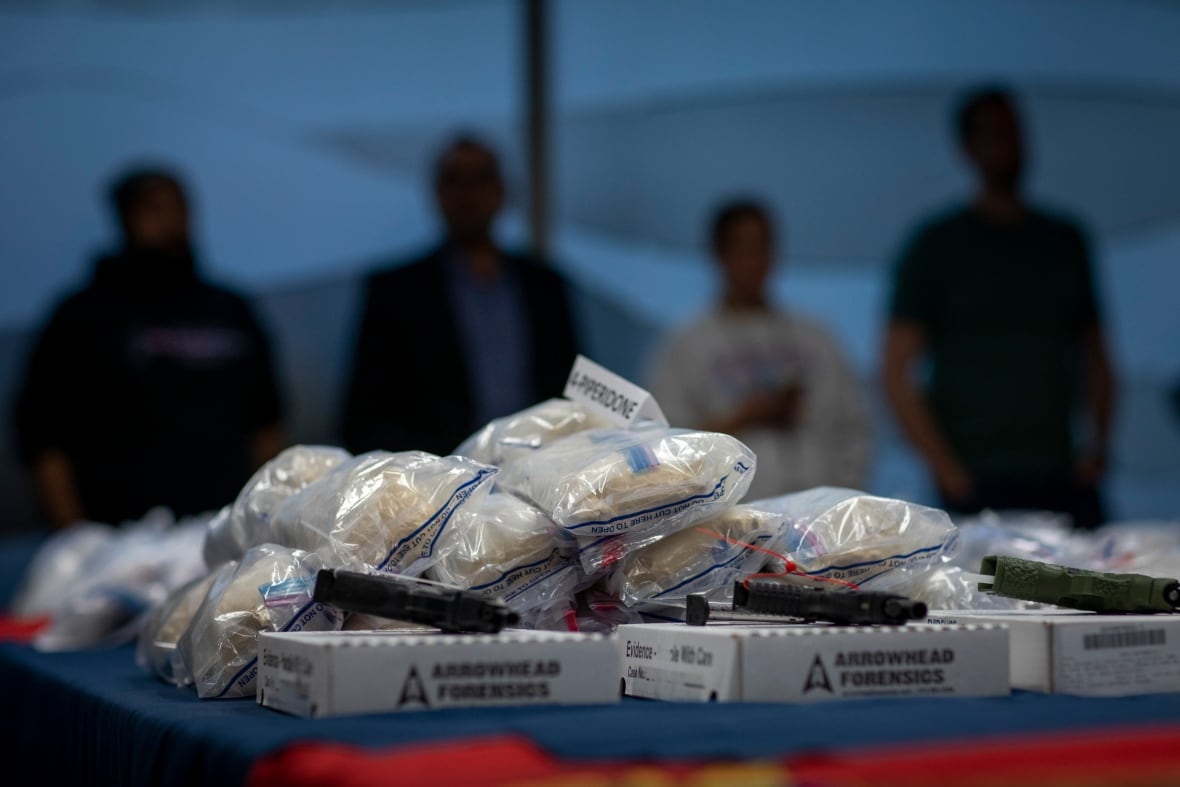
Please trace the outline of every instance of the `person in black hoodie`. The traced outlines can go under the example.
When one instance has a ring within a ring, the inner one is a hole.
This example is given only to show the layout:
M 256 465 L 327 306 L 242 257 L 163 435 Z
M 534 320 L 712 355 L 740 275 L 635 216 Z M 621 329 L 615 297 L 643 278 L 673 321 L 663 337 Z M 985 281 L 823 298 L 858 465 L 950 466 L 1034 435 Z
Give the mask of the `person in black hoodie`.
M 83 520 L 117 523 L 139 518 L 154 506 L 168 506 L 178 516 L 215 509 L 232 501 L 252 471 L 281 447 L 281 406 L 267 338 L 245 300 L 201 279 L 190 244 L 187 199 L 179 177 L 161 169 L 138 169 L 118 178 L 110 193 L 122 232 L 122 249 L 99 260 L 88 285 L 59 304 L 35 342 L 14 408 L 19 452 L 31 470 L 37 495 L 51 524 L 62 527 Z
M 472 136 L 460 136 L 443 150 L 435 165 L 434 179 L 435 199 L 447 232 L 442 243 L 423 256 L 376 273 L 368 280 L 343 424 L 345 443 L 350 450 L 423 450 L 446 455 L 480 425 L 561 393 L 577 351 L 564 283 L 555 271 L 533 258 L 504 251 L 493 238 L 492 225 L 504 203 L 505 190 L 497 158 L 491 148 Z

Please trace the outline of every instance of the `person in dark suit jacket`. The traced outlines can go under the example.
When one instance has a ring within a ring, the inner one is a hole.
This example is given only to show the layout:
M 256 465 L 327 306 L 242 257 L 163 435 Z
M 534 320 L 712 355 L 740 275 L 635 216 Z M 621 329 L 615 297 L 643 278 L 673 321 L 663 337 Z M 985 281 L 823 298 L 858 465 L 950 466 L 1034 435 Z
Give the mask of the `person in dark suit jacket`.
M 343 425 L 344 444 L 353 451 L 418 449 L 445 455 L 485 422 L 561 393 L 577 350 L 563 278 L 539 260 L 502 250 L 493 237 L 492 225 L 506 198 L 497 156 L 487 144 L 465 135 L 447 146 L 437 160 L 434 176 L 435 197 L 447 233 L 442 243 L 421 257 L 374 273 L 368 280 Z

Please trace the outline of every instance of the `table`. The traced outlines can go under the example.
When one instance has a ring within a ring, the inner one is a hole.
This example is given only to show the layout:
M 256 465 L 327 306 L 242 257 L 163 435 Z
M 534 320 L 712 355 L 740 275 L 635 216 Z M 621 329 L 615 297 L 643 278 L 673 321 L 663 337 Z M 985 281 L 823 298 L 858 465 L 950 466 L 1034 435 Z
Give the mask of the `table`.
M 972 744 L 1002 736 L 1031 736 L 1047 757 L 1077 756 L 1079 744 L 1062 750 L 1040 736 L 1047 732 L 1067 733 L 1061 740 L 1115 740 L 1121 753 L 1124 744 L 1154 738 L 1154 752 L 1177 752 L 1174 763 L 1180 784 L 1180 693 L 1100 700 L 1019 692 L 1005 698 L 868 700 L 814 705 L 681 705 L 626 699 L 619 705 L 559 708 L 449 710 L 320 720 L 296 719 L 262 708 L 249 700 L 199 701 L 193 691 L 161 684 L 135 667 L 132 647 L 45 655 L 24 645 L 0 644 L 0 751 L 4 756 L 0 777 L 6 784 L 245 785 L 259 761 L 276 765 L 268 770 L 272 783 L 293 787 L 297 774 L 282 770 L 305 762 L 291 745 L 344 743 L 374 749 L 404 746 L 407 759 L 376 761 L 377 765 L 447 760 L 456 752 L 481 753 L 473 739 L 509 735 L 508 745 L 535 744 L 544 753 L 566 760 L 603 763 L 648 760 L 673 763 L 714 758 L 724 760 L 777 759 L 897 748 L 901 756 L 924 761 L 954 742 Z M 31 556 L 36 539 L 0 545 L 0 564 L 10 589 L 19 566 Z M 328 751 L 337 777 L 355 752 Z M 502 755 L 504 747 L 488 744 L 489 756 Z M 438 750 L 413 749 L 427 743 L 444 745 Z
M 811 705 L 680 705 L 629 699 L 616 706 L 487 710 L 449 710 L 310 721 L 281 715 L 247 700 L 199 701 L 193 692 L 161 684 L 137 669 L 131 647 L 65 654 L 42 654 L 22 645 L 0 644 L 0 692 L 5 705 L 0 731 L 6 766 L 25 770 L 15 784 L 36 781 L 48 784 L 244 784 L 255 760 L 296 741 L 324 741 L 378 747 L 506 734 L 522 735 L 558 757 L 582 760 L 767 758 L 869 745 L 903 745 L 1047 731 L 1116 730 L 1126 725 L 1180 724 L 1180 695 L 1154 695 L 1114 699 L 1092 699 L 1019 693 L 1006 698 L 873 700 Z

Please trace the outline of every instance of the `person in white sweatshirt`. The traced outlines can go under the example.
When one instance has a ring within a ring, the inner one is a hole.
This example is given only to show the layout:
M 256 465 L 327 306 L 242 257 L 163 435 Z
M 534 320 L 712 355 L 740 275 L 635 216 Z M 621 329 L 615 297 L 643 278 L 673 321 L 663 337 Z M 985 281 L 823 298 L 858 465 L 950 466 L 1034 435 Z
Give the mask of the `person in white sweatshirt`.
M 669 337 L 656 352 L 649 373 L 648 385 L 672 425 L 729 433 L 744 441 L 757 455 L 757 471 L 747 499 L 756 499 L 824 485 L 862 488 L 866 480 L 871 440 L 861 390 L 835 339 L 820 325 L 777 308 L 769 299 L 768 282 L 775 263 L 776 247 L 771 212 L 754 200 L 734 200 L 721 205 L 712 222 L 711 244 L 721 279 L 720 299 L 713 309 Z

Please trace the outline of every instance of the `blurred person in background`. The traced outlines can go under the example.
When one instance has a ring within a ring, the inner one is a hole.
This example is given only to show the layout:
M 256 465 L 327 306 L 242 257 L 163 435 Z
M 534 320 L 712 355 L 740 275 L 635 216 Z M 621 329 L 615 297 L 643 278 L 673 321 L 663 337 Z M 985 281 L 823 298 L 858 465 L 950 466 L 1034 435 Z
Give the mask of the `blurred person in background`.
M 829 484 L 859 488 L 865 483 L 870 449 L 869 427 L 858 384 L 837 343 L 823 327 L 774 306 L 767 287 L 777 254 L 774 226 L 769 211 L 755 200 L 735 200 L 720 206 L 712 222 L 711 247 L 721 279 L 721 291 L 715 309 L 673 334 L 654 356 L 649 375 L 650 388 L 672 425 L 729 433 L 746 442 L 757 455 L 757 470 L 748 496 L 751 500 Z
M 98 261 L 88 284 L 57 307 L 34 343 L 14 409 L 20 454 L 31 470 L 36 493 L 50 523 L 60 527 L 84 520 L 117 523 L 142 517 L 153 506 L 167 506 L 178 516 L 216 509 L 232 501 L 253 470 L 281 448 L 280 401 L 267 337 L 244 299 L 203 280 L 191 244 L 188 200 L 179 177 L 163 169 L 145 168 L 127 172 L 111 187 L 110 196 L 121 232 L 121 247 Z
M 1086 238 L 1077 225 L 1029 204 L 1021 192 L 1026 158 L 1019 114 L 1012 95 L 1000 87 L 970 91 L 961 101 L 954 115 L 957 140 L 978 184 L 973 200 L 925 223 L 907 243 L 897 265 L 884 345 L 883 381 L 887 397 L 903 429 L 928 466 L 946 508 L 967 513 L 990 509 L 1037 509 L 1068 513 L 1079 528 L 1096 527 L 1105 517 L 1098 484 L 1106 468 L 1115 385 L 1108 356 Z M 919 381 L 919 363 L 928 362 L 928 380 Z
M 434 163 L 434 199 L 446 231 L 440 243 L 422 256 L 390 266 L 368 278 L 343 422 L 344 443 L 352 450 L 423 450 L 445 455 L 485 422 L 561 394 L 577 351 L 564 280 L 542 261 L 503 249 L 494 237 L 493 224 L 505 203 L 506 191 L 498 159 L 491 147 L 472 135 L 461 135 L 445 147 Z

